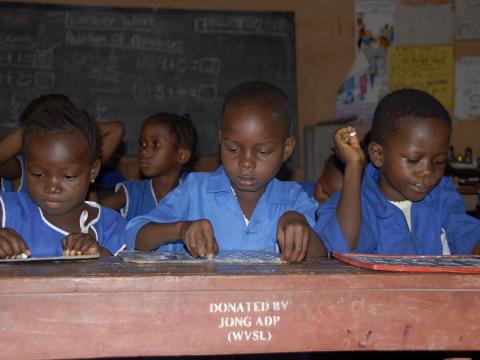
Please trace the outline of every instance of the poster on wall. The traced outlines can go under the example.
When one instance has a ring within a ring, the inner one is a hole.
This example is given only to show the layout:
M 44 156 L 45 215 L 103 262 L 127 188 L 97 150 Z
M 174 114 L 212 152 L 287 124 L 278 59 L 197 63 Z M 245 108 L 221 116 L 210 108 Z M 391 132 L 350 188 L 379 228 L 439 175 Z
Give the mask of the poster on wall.
M 419 46 L 397 47 L 390 49 L 389 56 L 389 84 L 391 90 L 403 88 L 413 88 L 423 90 L 436 97 L 449 111 L 453 111 L 453 91 L 454 87 L 453 56 L 453 46 L 449 45 L 443 46 Z
M 480 118 L 480 57 L 464 57 L 457 61 L 456 66 L 455 89 L 455 109 L 454 114 L 457 119 L 465 119 Z
M 397 7 L 396 12 L 395 27 L 396 43 L 397 46 L 408 45 L 429 45 L 448 44 L 453 42 L 454 14 L 451 4 L 417 5 L 404 5 L 401 3 Z
M 370 123 L 374 109 L 379 100 L 388 92 L 388 55 L 388 49 L 394 44 L 394 18 L 395 2 L 391 0 L 363 1 L 358 0 L 355 4 L 355 40 L 356 56 L 352 67 L 337 93 L 336 108 L 337 117 L 357 116 L 357 123 Z
M 455 39 L 457 40 L 480 39 L 480 0 L 455 0 Z

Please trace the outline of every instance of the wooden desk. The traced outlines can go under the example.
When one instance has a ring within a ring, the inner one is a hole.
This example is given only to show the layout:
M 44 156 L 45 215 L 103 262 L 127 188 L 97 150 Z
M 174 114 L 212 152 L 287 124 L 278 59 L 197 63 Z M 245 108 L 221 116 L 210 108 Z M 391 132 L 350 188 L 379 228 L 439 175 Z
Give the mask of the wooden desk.
M 381 350 L 480 350 L 480 275 L 375 272 L 340 263 L 336 260 L 320 260 L 297 265 L 169 264 L 141 264 L 125 263 L 118 259 L 62 263 L 0 264 L 0 345 L 2 358 L 68 358 L 120 356 L 229 354 L 279 352 Z

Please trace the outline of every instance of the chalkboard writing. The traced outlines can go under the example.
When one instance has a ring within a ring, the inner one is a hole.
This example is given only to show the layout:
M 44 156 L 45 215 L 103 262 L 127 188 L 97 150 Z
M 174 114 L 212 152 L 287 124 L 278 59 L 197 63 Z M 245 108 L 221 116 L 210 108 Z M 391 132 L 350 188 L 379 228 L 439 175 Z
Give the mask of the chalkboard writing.
M 223 99 L 227 91 L 243 81 L 256 80 L 267 81 L 281 87 L 292 101 L 292 113 L 296 114 L 295 52 L 293 14 L 285 12 L 243 12 L 197 11 L 40 5 L 9 3 L 2 3 L 0 9 L 0 124 L 3 129 L 16 127 L 22 110 L 31 99 L 45 93 L 61 93 L 70 97 L 76 104 L 92 113 L 99 120 L 122 120 L 126 126 L 125 140 L 128 154 L 135 153 L 141 124 L 148 115 L 161 112 L 189 113 L 199 133 L 199 153 L 217 153 L 217 132 Z M 291 130 L 297 132 L 295 118 Z

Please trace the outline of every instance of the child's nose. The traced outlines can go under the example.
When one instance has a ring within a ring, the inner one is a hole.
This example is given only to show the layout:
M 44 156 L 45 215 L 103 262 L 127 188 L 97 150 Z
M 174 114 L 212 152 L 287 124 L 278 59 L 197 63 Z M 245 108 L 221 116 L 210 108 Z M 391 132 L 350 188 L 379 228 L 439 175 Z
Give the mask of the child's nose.
M 432 176 L 432 175 L 434 171 L 434 165 L 432 161 L 425 161 L 425 162 L 420 175 L 423 177 L 427 177 Z
M 240 165 L 243 168 L 255 168 L 256 165 L 254 153 L 250 151 L 246 151 L 243 157 L 241 158 Z
M 55 177 L 51 177 L 50 179 L 49 177 L 45 183 L 45 189 L 44 187 L 45 192 L 50 193 L 59 193 L 61 192 L 61 188 L 59 180 Z

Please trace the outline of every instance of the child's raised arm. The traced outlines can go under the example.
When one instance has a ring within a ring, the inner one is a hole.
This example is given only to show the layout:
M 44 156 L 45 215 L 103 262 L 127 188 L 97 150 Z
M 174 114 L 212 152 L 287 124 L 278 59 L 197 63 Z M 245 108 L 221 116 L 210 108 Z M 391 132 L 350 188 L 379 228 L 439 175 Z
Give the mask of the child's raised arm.
M 98 122 L 98 125 L 102 139 L 101 154 L 102 161 L 108 160 L 115 152 L 122 140 L 124 135 L 125 128 L 124 124 L 120 121 L 106 121 L 104 122 Z
M 0 139 L 0 177 L 8 179 L 13 180 L 20 177 L 22 172 L 20 162 L 14 157 L 20 152 L 22 145 L 23 127 L 19 127 L 12 132 Z
M 365 158 L 363 151 L 358 140 L 355 128 L 351 127 L 345 127 L 337 130 L 334 135 L 334 140 L 336 152 L 338 156 L 345 164 L 343 185 L 340 194 L 339 202 L 336 211 L 336 215 L 344 236 L 352 250 L 356 249 L 361 223 L 361 202 L 360 198 L 361 188 L 361 181 L 364 168 Z

